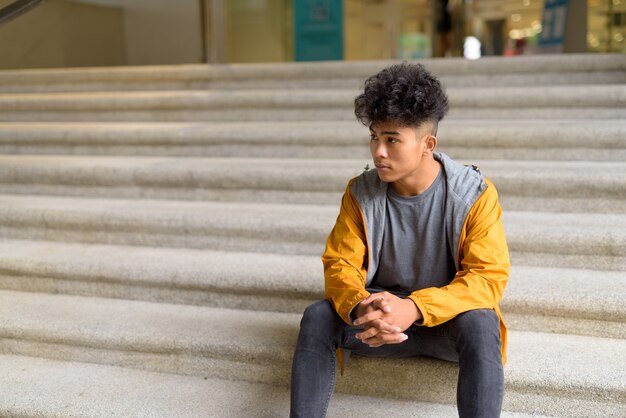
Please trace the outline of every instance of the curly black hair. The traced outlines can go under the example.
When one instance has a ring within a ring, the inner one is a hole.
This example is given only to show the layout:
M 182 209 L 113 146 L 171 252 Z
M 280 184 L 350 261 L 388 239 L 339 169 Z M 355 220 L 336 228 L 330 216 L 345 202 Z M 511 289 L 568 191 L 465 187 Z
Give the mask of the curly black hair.
M 374 123 L 387 122 L 395 122 L 405 126 L 417 128 L 426 122 L 434 123 L 436 133 L 439 121 L 443 119 L 448 111 L 448 100 L 438 79 L 432 75 L 420 64 L 412 64 L 404 62 L 384 69 L 366 80 L 364 86 L 364 92 L 355 98 L 354 102 L 356 118 L 363 124 L 369 126 Z

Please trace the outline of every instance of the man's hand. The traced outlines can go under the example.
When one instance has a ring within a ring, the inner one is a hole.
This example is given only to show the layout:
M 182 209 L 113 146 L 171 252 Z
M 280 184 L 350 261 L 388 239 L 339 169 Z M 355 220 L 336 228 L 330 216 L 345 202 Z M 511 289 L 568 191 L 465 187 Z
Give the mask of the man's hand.
M 381 331 L 385 331 L 391 333 L 399 333 L 403 331 L 400 328 L 387 323 L 379 319 L 386 313 L 390 313 L 391 309 L 386 299 L 387 292 L 375 293 L 363 300 L 356 306 L 354 311 L 356 318 L 353 325 L 362 325 L 366 328 L 374 326 L 378 327 Z M 358 321 L 369 314 L 374 314 L 375 318 L 366 324 L 362 321 Z
M 387 292 L 382 292 L 371 295 L 359 303 L 355 309 L 357 318 L 354 322 L 355 325 L 362 325 L 366 330 L 355 336 L 365 343 L 372 347 L 378 347 L 385 344 L 400 343 L 404 341 L 408 338 L 403 332 L 415 322 L 423 317 L 411 299 L 403 299 Z

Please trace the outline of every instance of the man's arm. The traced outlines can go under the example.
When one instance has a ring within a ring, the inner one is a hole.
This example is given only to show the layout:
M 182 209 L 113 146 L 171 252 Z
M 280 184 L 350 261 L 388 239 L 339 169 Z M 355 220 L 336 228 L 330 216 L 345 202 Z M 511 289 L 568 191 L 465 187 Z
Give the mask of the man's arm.
M 361 211 L 350 189 L 351 180 L 343 196 L 339 214 L 334 227 L 326 242 L 326 248 L 322 258 L 324 266 L 325 284 L 325 296 L 331 303 L 341 318 L 348 324 L 353 324 L 349 314 L 359 302 L 367 298 L 370 294 L 365 288 L 365 282 L 367 273 L 366 266 L 368 253 L 365 228 Z
M 340 212 L 335 225 L 327 240 L 326 249 L 322 257 L 325 271 L 325 295 L 342 319 L 349 324 L 353 324 L 353 317 L 358 317 L 367 312 L 390 313 L 392 308 L 380 294 L 372 295 L 364 288 L 367 274 L 366 266 L 368 254 L 365 226 L 360 208 L 350 190 L 350 183 L 341 202 Z M 385 334 L 384 343 L 402 342 L 406 337 L 398 326 L 392 325 L 384 321 L 376 321 L 376 334 Z M 366 330 L 371 326 L 366 325 Z M 379 341 L 379 338 L 371 341 Z
M 423 316 L 421 324 L 429 327 L 439 325 L 466 311 L 483 308 L 495 308 L 501 299 L 507 282 L 510 267 L 509 254 L 501 218 L 502 212 L 495 186 L 487 180 L 488 187 L 470 210 L 461 238 L 464 241 L 461 254 L 461 267 L 450 284 L 439 288 L 427 288 L 413 292 L 409 297 L 416 305 Z

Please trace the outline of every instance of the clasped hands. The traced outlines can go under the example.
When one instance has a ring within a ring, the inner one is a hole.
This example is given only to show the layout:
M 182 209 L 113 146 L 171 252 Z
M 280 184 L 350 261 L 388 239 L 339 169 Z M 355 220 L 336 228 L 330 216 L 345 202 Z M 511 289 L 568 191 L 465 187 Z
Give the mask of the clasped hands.
M 371 295 L 361 301 L 355 308 L 355 325 L 365 327 L 364 331 L 356 334 L 356 338 L 360 340 L 371 347 L 379 347 L 385 344 L 397 344 L 405 341 L 409 337 L 403 332 L 407 329 L 415 322 L 422 318 L 420 311 L 412 300 L 400 298 L 388 292 L 379 292 Z

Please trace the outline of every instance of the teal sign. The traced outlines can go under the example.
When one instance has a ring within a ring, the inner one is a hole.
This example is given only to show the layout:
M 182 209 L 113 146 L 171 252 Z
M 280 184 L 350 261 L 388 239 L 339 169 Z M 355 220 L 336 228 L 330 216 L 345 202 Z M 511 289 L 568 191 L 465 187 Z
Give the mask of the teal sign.
M 567 20 L 568 0 L 545 0 L 544 9 L 542 19 L 542 31 L 540 35 L 538 45 L 540 46 L 559 47 L 563 45 Z
M 343 60 L 343 0 L 293 0 L 294 10 L 294 29 L 295 61 Z

